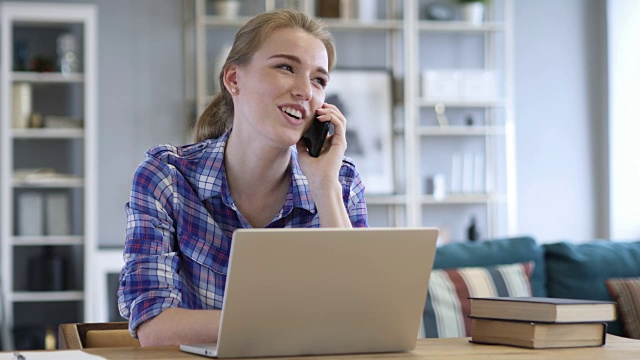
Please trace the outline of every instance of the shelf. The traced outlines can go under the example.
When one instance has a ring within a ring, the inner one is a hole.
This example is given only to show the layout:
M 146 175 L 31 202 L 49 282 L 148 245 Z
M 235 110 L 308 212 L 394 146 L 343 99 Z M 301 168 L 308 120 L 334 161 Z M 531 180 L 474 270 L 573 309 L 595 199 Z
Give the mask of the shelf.
M 485 100 L 434 100 L 422 98 L 418 98 L 418 106 L 423 107 L 434 107 L 440 103 L 446 107 L 473 108 L 496 107 L 501 107 L 505 106 L 505 102 L 503 99 Z
M 421 195 L 421 203 L 424 205 L 436 205 L 443 204 L 441 205 L 458 204 L 484 204 L 499 201 L 500 197 L 495 194 L 447 194 L 444 199 L 440 200 L 435 199 L 433 195 Z
M 66 74 L 61 73 L 57 72 L 12 72 L 10 76 L 11 81 L 18 82 L 43 83 L 79 83 L 84 82 L 84 75 L 80 73 Z
M 24 291 L 18 291 L 16 292 L 12 292 L 10 295 L 11 300 L 15 302 L 48 302 L 71 301 L 84 301 L 84 291 L 44 291 L 40 292 Z
M 374 21 L 365 22 L 354 19 L 345 19 L 321 18 L 324 23 L 332 30 L 337 30 L 341 29 L 350 30 L 375 31 L 398 30 L 403 30 L 403 22 L 400 20 L 387 20 L 383 19 Z M 231 28 L 243 26 L 252 17 L 242 17 L 230 18 L 222 16 L 208 15 L 201 18 L 203 23 L 208 27 L 214 27 Z
M 37 28 L 49 30 L 56 30 L 61 31 L 70 29 L 69 23 L 62 21 L 51 21 L 41 22 L 37 20 L 15 19 L 14 23 L 16 27 L 24 27 L 33 28 L 37 29 Z
M 505 133 L 504 127 L 500 126 L 425 126 L 418 127 L 418 134 L 422 136 L 480 136 L 501 135 Z
M 32 180 L 18 180 L 14 179 L 11 185 L 15 188 L 77 188 L 84 187 L 84 179 L 73 178 L 69 179 L 65 178 L 66 179 L 54 179 Z
M 465 32 L 480 33 L 504 31 L 505 27 L 502 22 L 486 22 L 480 25 L 474 25 L 461 21 L 418 21 L 418 28 L 420 31 L 437 32 Z
M 253 17 L 240 17 L 230 18 L 225 16 L 207 15 L 199 18 L 202 23 L 208 27 L 240 27 L 244 25 L 248 21 Z
M 342 29 L 347 30 L 372 31 L 380 31 L 397 30 L 399 31 L 403 29 L 403 23 L 399 20 L 391 20 L 361 21 L 354 19 L 344 19 L 322 18 L 326 25 L 332 30 L 338 30 Z
M 14 236 L 11 241 L 12 246 L 59 246 L 82 245 L 84 244 L 84 236 L 68 235 L 66 236 Z
M 365 195 L 365 200 L 368 205 L 404 205 L 406 202 L 406 195 L 377 195 L 373 194 L 371 195 Z
M 11 135 L 13 138 L 28 139 L 69 139 L 84 138 L 85 131 L 81 128 L 43 128 L 39 129 L 11 129 Z

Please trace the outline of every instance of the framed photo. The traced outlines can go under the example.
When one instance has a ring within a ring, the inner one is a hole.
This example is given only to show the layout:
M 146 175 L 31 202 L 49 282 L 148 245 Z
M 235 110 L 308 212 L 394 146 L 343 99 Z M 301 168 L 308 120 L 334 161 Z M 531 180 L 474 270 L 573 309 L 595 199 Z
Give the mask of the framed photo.
M 345 116 L 347 120 L 346 136 L 348 145 L 345 155 L 354 160 L 356 167 L 362 178 L 368 194 L 388 194 L 393 193 L 392 138 L 392 79 L 391 72 L 385 69 L 336 69 L 331 74 L 331 78 L 326 89 L 326 102 L 336 105 Z

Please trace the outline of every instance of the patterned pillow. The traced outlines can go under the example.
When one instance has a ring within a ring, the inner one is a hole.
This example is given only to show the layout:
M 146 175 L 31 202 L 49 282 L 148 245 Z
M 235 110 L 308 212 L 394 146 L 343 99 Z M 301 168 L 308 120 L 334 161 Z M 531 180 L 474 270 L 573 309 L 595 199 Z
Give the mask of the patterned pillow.
M 640 339 L 640 277 L 634 278 L 617 278 L 607 279 L 605 283 L 612 297 L 617 303 L 618 310 L 620 314 L 626 335 L 631 338 Z
M 423 315 L 424 336 L 428 338 L 441 337 L 470 337 L 470 320 L 468 316 L 470 312 L 470 301 L 467 297 L 488 296 L 531 296 L 530 276 L 533 270 L 534 262 L 527 262 L 507 265 L 499 265 L 491 267 L 473 267 L 449 269 L 438 269 L 432 270 L 429 282 L 428 294 Z

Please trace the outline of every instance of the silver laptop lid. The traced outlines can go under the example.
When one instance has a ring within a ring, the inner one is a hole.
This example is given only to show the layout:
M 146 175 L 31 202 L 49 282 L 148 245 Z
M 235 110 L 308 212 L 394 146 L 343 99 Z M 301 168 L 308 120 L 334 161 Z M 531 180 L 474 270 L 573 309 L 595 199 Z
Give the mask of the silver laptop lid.
M 218 344 L 218 357 L 252 357 L 409 351 L 414 348 L 419 328 L 436 247 L 437 228 L 369 228 L 365 229 L 261 229 L 237 230 L 233 237 Z

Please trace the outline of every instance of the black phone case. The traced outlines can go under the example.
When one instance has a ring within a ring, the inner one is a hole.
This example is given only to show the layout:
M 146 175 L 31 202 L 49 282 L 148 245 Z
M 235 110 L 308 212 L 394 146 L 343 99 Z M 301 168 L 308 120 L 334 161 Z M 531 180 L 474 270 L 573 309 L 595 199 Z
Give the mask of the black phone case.
M 311 126 L 304 134 L 302 138 L 309 152 L 312 157 L 317 157 L 319 156 L 329 131 L 330 127 L 330 122 L 324 122 L 314 119 Z

